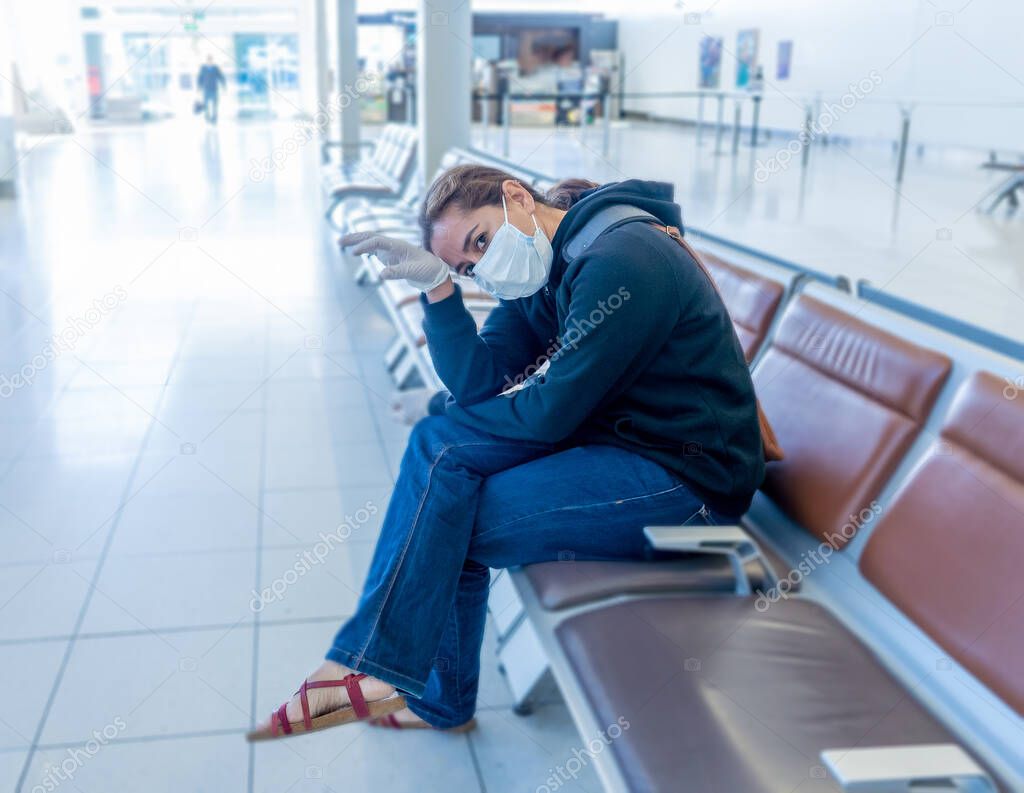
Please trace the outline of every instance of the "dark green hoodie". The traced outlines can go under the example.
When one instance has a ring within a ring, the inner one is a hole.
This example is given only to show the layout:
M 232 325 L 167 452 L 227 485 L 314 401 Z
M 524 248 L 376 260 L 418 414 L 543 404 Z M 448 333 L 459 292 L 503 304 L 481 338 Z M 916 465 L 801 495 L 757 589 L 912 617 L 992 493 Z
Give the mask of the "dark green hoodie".
M 765 473 L 752 380 L 728 314 L 712 284 L 680 245 L 648 223 L 632 222 L 607 231 L 569 265 L 561 258 L 562 248 L 596 211 L 611 204 L 629 204 L 655 215 L 662 223 L 682 228 L 681 210 L 673 201 L 673 187 L 666 183 L 629 180 L 588 190 L 563 218 L 552 241 L 554 258 L 547 286 L 530 297 L 500 302 L 479 334 L 459 292 L 437 303 L 425 305 L 424 329 L 435 368 L 451 394 L 443 404 L 444 414 L 463 424 L 503 437 L 548 441 L 566 447 L 588 444 L 616 444 L 655 461 L 683 480 L 717 512 L 734 518 L 745 512 Z M 551 363 L 545 374 L 530 376 L 548 356 Z M 510 385 L 525 382 L 525 388 L 501 396 Z

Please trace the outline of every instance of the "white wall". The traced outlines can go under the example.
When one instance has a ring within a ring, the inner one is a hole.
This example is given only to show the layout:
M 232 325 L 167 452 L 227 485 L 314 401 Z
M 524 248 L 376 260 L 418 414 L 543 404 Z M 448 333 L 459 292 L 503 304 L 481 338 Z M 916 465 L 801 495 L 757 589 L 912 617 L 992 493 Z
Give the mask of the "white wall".
M 299 21 L 298 38 L 299 74 L 299 83 L 302 108 L 311 116 L 317 112 L 319 97 L 317 49 L 317 15 L 316 0 L 299 0 L 298 5 Z
M 938 18 L 942 8 L 963 9 L 964 2 L 917 0 L 890 3 L 883 0 L 781 0 L 768 4 L 754 0 L 719 0 L 695 23 L 696 4 L 673 10 L 660 3 L 619 11 L 619 42 L 625 58 L 625 91 L 695 90 L 698 86 L 698 41 L 705 35 L 724 38 L 721 88 L 734 89 L 736 40 L 738 30 L 757 27 L 761 34 L 759 61 L 764 67 L 766 83 L 762 125 L 798 130 L 806 97 L 821 93 L 824 100 L 836 101 L 855 83 L 875 72 L 882 82 L 833 125 L 833 132 L 843 136 L 893 138 L 898 135 L 900 118 L 897 100 L 918 99 L 911 130 L 913 142 L 958 144 L 981 148 L 1024 150 L 1024 48 L 1019 44 L 1024 31 L 1024 4 L 1017 0 L 973 0 L 962 13 L 952 11 L 952 17 Z M 684 119 L 696 118 L 696 100 L 626 100 L 625 109 Z M 778 40 L 794 41 L 791 79 L 775 81 Z M 981 104 L 1016 102 L 1016 107 L 989 108 Z M 745 109 L 744 124 L 749 123 L 749 104 Z

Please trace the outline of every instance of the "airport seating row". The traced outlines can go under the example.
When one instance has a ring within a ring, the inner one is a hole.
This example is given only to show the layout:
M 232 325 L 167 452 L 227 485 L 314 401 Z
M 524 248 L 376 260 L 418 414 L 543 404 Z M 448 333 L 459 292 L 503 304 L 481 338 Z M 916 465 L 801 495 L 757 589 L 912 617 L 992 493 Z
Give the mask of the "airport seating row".
M 568 548 L 563 560 L 498 574 L 489 603 L 499 635 L 499 660 L 524 713 L 537 682 L 552 673 L 585 740 L 606 738 L 589 757 L 607 790 L 829 791 L 863 789 L 895 790 L 954 781 L 966 789 L 1024 790 L 1024 583 L 1016 572 L 1024 561 L 1024 390 L 1018 387 L 1022 362 L 835 288 L 846 282 L 778 266 L 698 238 L 753 372 L 760 398 L 787 456 L 773 464 L 741 527 L 650 527 L 653 559 L 643 562 L 577 561 Z M 429 386 L 439 385 L 422 342 L 418 302 L 384 284 L 380 292 L 404 344 L 398 359 L 416 350 L 416 370 Z M 415 228 L 412 191 L 380 209 L 366 201 L 348 215 L 352 222 L 390 230 Z M 474 157 L 474 152 L 449 152 L 444 167 Z M 362 264 L 367 282 L 376 273 Z
M 322 169 L 321 182 L 328 204 L 325 216 L 329 224 L 336 228 L 335 212 L 341 203 L 355 199 L 380 199 L 387 200 L 399 194 L 415 181 L 417 135 L 414 127 L 397 124 L 389 124 L 384 127 L 369 153 L 353 161 L 329 162 Z
M 571 561 L 532 565 L 510 576 L 526 608 L 503 658 L 530 656 L 530 641 L 538 644 L 585 735 L 606 731 L 621 716 L 631 723 L 596 763 L 609 790 L 680 790 L 680 779 L 693 781 L 693 790 L 842 790 L 844 781 L 873 772 L 881 790 L 903 789 L 972 772 L 1018 791 L 1024 778 L 1024 588 L 1015 575 L 1024 557 L 1024 402 L 1006 385 L 1020 365 L 873 307 L 868 318 L 849 297 L 821 285 L 806 285 L 785 308 L 754 370 L 755 384 L 787 459 L 772 465 L 740 536 L 693 527 L 648 530 L 653 548 L 684 551 L 679 561 L 646 564 Z M 738 592 L 735 569 L 714 552 L 747 543 L 748 595 Z M 928 774 L 907 747 L 931 747 Z M 883 762 L 871 750 L 903 747 Z

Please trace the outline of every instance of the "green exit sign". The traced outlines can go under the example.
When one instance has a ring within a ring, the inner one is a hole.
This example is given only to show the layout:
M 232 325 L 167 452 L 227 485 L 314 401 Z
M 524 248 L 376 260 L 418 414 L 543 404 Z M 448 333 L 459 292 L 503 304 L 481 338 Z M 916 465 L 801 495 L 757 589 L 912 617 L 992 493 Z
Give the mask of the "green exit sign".
M 205 18 L 205 10 L 200 10 L 195 12 L 188 12 L 182 15 L 182 20 L 184 28 L 187 32 L 196 32 L 198 29 L 198 23 Z

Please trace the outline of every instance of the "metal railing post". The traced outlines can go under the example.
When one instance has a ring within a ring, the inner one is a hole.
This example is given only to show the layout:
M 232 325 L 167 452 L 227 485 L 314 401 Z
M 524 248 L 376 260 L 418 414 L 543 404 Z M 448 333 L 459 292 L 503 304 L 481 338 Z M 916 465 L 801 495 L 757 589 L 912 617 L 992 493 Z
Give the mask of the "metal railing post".
M 579 120 L 578 118 L 579 137 L 580 141 L 584 141 L 586 133 L 586 121 L 585 98 L 585 94 L 577 94 Z
M 717 110 L 717 124 L 715 146 L 715 155 L 721 154 L 721 148 L 722 138 L 724 131 L 724 95 L 720 93 L 717 96 L 718 105 Z
M 602 97 L 603 133 L 602 151 L 605 158 L 609 157 L 610 147 L 611 113 L 611 94 L 607 90 Z
M 803 142 L 801 164 L 802 169 L 806 169 L 809 159 L 813 120 L 813 110 L 812 105 L 808 104 L 805 107 L 805 116 L 803 128 Z
M 912 109 L 913 108 L 906 106 L 900 108 L 902 119 L 896 178 L 897 185 L 901 184 L 903 179 L 906 161 L 906 157 L 909 139 L 909 132 Z
M 485 93 L 480 95 L 481 107 L 482 144 L 482 148 L 486 148 L 488 140 L 489 110 L 490 96 Z
M 417 123 L 416 112 L 416 98 L 415 91 L 411 85 L 407 85 L 405 89 L 406 95 L 406 113 L 408 123 L 415 124 Z
M 762 99 L 762 95 L 758 94 L 754 94 L 752 98 L 753 102 L 752 121 L 751 138 L 750 145 L 755 148 L 758 144 L 760 106 Z
M 507 92 L 502 95 L 503 146 L 502 144 L 503 154 L 507 159 L 510 151 L 510 119 L 511 101 Z
M 696 134 L 696 142 L 698 146 L 701 145 L 704 122 L 704 103 L 705 97 L 703 92 L 700 92 L 698 100 L 697 127 Z
M 732 148 L 732 154 L 737 155 L 739 148 L 742 105 L 742 100 L 738 97 L 735 102 Z

